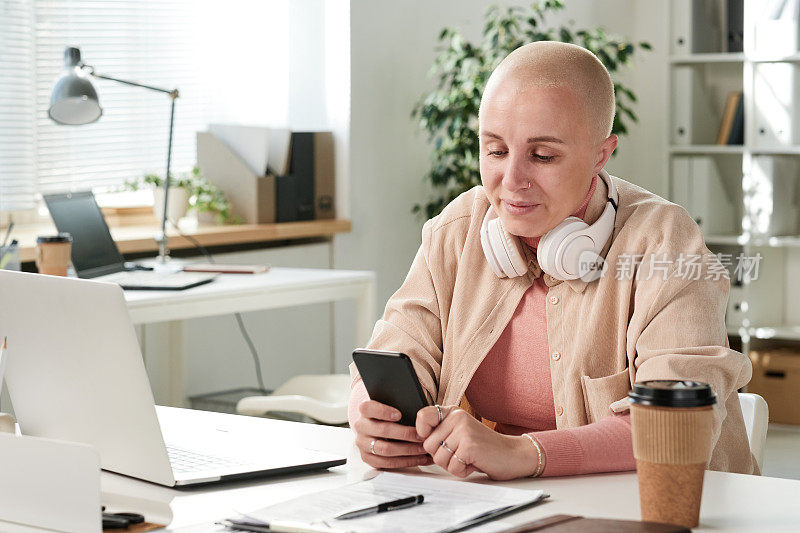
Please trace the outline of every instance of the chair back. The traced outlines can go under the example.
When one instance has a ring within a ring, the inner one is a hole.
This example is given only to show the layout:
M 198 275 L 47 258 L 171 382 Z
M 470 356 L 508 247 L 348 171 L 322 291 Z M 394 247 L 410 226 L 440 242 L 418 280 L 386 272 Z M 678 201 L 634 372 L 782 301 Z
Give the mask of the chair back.
M 739 393 L 739 398 L 749 443 L 751 451 L 755 457 L 760 470 L 763 471 L 763 463 L 769 416 L 768 411 L 768 406 L 764 398 L 756 394 L 750 393 Z

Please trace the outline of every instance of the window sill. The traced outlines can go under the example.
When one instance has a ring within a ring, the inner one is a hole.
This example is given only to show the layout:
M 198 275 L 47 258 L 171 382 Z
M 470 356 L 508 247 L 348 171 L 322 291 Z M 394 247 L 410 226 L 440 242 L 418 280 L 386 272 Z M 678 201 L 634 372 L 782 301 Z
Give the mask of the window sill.
M 348 233 L 351 229 L 351 221 L 342 219 L 335 219 L 267 224 L 219 225 L 201 225 L 191 230 L 182 228 L 182 233 L 194 239 L 204 246 L 219 246 L 332 236 L 339 233 Z M 122 254 L 157 253 L 157 246 L 154 236 L 159 227 L 153 220 L 152 210 L 149 211 L 149 223 L 133 223 L 133 217 L 129 212 L 120 218 L 126 219 L 120 224 L 114 224 L 112 217 L 108 217 L 112 236 Z M 55 233 L 56 229 L 51 221 L 46 223 L 21 225 L 16 226 L 12 236 L 19 241 L 22 262 L 35 261 L 36 238 L 40 235 Z M 168 230 L 169 241 L 168 247 L 173 250 L 194 248 L 195 244 L 173 230 Z

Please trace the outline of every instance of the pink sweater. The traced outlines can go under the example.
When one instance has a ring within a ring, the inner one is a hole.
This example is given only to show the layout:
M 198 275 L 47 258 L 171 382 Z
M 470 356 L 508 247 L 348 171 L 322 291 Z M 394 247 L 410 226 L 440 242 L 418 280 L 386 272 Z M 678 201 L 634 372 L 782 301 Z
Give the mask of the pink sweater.
M 540 276 L 523 296 L 511 320 L 474 375 L 466 391 L 467 399 L 478 414 L 497 423 L 497 431 L 517 435 L 532 432 L 543 447 L 547 460 L 543 476 L 559 476 L 635 469 L 632 447 L 629 415 L 607 417 L 595 423 L 579 427 L 557 430 L 556 426 L 547 334 L 546 311 L 546 299 L 548 288 Z M 357 406 L 368 397 L 363 382 L 358 382 L 351 394 L 348 413 L 351 424 L 359 417 Z M 597 187 L 595 177 L 585 200 L 573 216 L 583 217 L 589 200 Z M 533 248 L 538 244 L 538 238 L 522 239 Z

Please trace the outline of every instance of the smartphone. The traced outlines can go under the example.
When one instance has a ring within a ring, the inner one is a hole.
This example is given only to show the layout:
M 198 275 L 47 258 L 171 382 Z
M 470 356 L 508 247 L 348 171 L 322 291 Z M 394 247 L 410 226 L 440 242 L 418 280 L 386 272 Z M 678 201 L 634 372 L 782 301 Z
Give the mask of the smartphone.
M 417 411 L 428 405 L 424 393 L 409 357 L 405 354 L 397 352 L 358 349 L 353 352 L 353 359 L 369 395 L 370 399 L 398 409 L 401 413 L 400 425 L 415 426 Z

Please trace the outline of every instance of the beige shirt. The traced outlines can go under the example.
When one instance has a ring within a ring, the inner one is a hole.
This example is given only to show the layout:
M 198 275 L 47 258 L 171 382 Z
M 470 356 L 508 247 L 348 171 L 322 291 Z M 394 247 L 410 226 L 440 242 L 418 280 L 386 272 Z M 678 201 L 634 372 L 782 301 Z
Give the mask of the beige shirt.
M 561 282 L 544 273 L 548 287 L 547 332 L 557 428 L 577 427 L 628 409 L 627 394 L 634 382 L 657 379 L 686 379 L 709 383 L 717 395 L 713 452 L 709 469 L 743 473 L 757 472 L 749 447 L 736 390 L 749 382 L 752 370 L 749 359 L 729 347 L 724 318 L 730 283 L 720 263 L 708 250 L 698 227 L 684 209 L 630 183 L 612 176 L 620 196 L 612 237 L 603 250 L 607 270 L 602 278 L 590 283 L 579 280 Z M 461 404 L 471 378 L 508 323 L 526 290 L 542 274 L 534 253 L 524 246 L 530 268 L 526 276 L 499 279 L 490 269 L 480 243 L 480 226 L 490 205 L 483 188 L 477 186 L 451 202 L 441 214 L 425 223 L 420 247 L 404 283 L 388 302 L 382 319 L 377 322 L 368 348 L 405 352 L 410 357 L 430 402 L 446 405 Z M 605 208 L 608 188 L 601 179 L 586 211 L 586 221 L 595 222 Z M 351 365 L 354 382 L 359 379 L 355 367 Z

